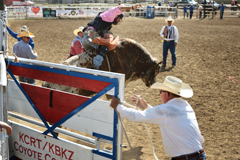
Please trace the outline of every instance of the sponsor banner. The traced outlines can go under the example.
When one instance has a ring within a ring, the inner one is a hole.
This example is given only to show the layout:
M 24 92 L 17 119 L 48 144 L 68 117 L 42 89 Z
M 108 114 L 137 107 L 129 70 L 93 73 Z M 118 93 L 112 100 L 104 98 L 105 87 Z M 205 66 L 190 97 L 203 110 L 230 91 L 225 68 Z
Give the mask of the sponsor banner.
M 26 7 L 14 7 L 13 12 L 15 14 L 26 14 L 27 10 L 26 11 Z
M 43 10 L 41 6 L 36 6 L 32 7 L 29 7 L 29 17 L 43 17 Z
M 56 10 L 56 15 L 60 17 L 78 17 L 79 15 L 78 16 L 79 11 L 77 10 Z
M 47 9 L 43 9 L 43 17 L 56 17 L 56 10 Z
M 14 131 L 11 135 L 9 140 L 10 144 L 10 155 L 13 156 L 26 160 L 38 159 L 39 160 L 75 160 L 79 159 L 84 160 L 88 160 L 90 156 L 91 158 L 92 152 L 92 148 L 78 144 L 65 140 L 59 140 L 55 139 L 50 136 L 43 135 L 43 134 L 36 130 L 30 128 L 26 126 L 13 122 L 12 123 L 12 127 Z
M 56 15 L 60 17 L 67 17 L 71 18 L 78 17 L 95 17 L 98 13 L 102 11 L 101 9 L 81 9 L 79 10 L 56 10 Z

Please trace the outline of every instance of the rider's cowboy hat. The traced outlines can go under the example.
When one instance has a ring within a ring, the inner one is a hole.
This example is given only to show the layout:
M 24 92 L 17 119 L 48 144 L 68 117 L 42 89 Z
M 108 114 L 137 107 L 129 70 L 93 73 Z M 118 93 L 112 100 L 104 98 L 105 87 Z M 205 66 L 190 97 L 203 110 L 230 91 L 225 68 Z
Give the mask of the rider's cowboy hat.
M 173 76 L 167 76 L 164 81 L 163 83 L 157 82 L 152 85 L 151 88 L 156 89 L 164 90 L 180 96 L 186 98 L 191 98 L 193 95 L 193 91 L 191 87 L 187 84 L 183 83 L 180 79 Z
M 166 22 L 171 21 L 173 22 L 171 23 L 174 23 L 174 19 L 171 18 L 173 17 L 167 17 L 169 18 L 165 19 Z
M 80 27 L 76 29 L 75 29 L 73 33 L 75 33 L 73 34 L 77 36 L 79 32 L 82 32 L 84 28 L 85 27 Z
M 28 29 L 26 25 L 24 25 L 18 29 L 20 29 L 20 31 L 29 31 L 29 27 Z
M 32 32 L 26 31 L 21 31 L 23 32 L 19 32 L 21 33 L 17 35 L 17 38 L 24 37 L 35 37 L 34 34 L 30 33 Z

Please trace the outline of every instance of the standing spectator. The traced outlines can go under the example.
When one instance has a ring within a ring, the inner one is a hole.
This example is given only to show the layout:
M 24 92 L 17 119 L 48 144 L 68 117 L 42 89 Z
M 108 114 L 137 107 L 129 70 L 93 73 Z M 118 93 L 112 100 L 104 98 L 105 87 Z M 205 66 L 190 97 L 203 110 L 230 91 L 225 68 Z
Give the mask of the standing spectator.
M 231 9 L 232 13 L 230 14 L 235 14 L 235 8 L 236 10 L 235 5 L 235 0 L 232 0 L 231 5 L 232 6 Z
M 163 83 L 154 83 L 151 87 L 152 89 L 156 89 L 160 91 L 161 101 L 163 103 L 154 107 L 150 106 L 145 100 L 135 95 L 131 97 L 134 103 L 143 110 L 138 110 L 126 107 L 121 104 L 119 99 L 113 96 L 110 106 L 116 110 L 125 118 L 131 121 L 136 122 L 143 122 L 147 123 L 158 124 L 161 132 L 162 140 L 164 147 L 165 151 L 170 158 L 171 156 L 171 160 L 206 160 L 206 156 L 205 152 L 203 148 L 204 139 L 201 134 L 195 113 L 193 109 L 189 103 L 180 97 L 191 98 L 193 95 L 193 90 L 188 84 L 184 83 L 179 79 L 175 77 L 171 76 L 167 76 Z
M 136 5 L 128 6 L 120 5 L 116 7 L 114 7 L 109 10 L 105 12 L 101 12 L 91 21 L 86 26 L 83 31 L 84 31 L 83 44 L 85 51 L 92 48 L 99 49 L 99 53 L 93 58 L 93 66 L 91 66 L 95 69 L 99 69 L 105 56 L 108 52 L 116 47 L 118 41 L 118 37 L 114 39 L 113 36 L 112 32 L 110 30 L 112 27 L 112 25 L 116 25 L 122 20 L 123 16 L 122 12 L 126 11 L 135 10 L 140 7 L 141 7 L 141 4 L 134 4 Z
M 9 33 L 11 36 L 19 41 L 22 39 L 17 37 L 19 33 L 17 33 L 13 32 L 7 25 L 7 29 Z M 20 28 L 20 32 L 24 31 L 28 31 L 30 29 L 26 27 L 28 26 L 24 25 L 21 27 Z M 32 48 L 33 51 L 35 45 L 32 39 L 33 38 L 30 38 L 29 43 L 29 44 Z
M 201 4 L 198 8 L 199 12 L 199 18 L 203 17 L 202 16 L 202 12 L 203 8 Z
M 8 136 L 11 135 L 12 131 L 12 127 L 6 123 L 1 121 L 0 122 L 0 130 L 2 133 L 3 129 L 7 129 L 6 130 Z
M 161 11 L 161 7 L 162 5 L 160 0 L 158 3 L 159 9 L 159 11 Z
M 220 10 L 220 19 L 223 19 L 224 10 L 226 6 L 227 5 L 224 5 L 223 1 L 220 6 L 219 4 Z
M 172 1 L 169 2 L 169 7 L 173 7 L 174 6 Z
M 188 8 L 185 4 L 183 8 L 184 12 L 184 17 L 185 19 L 185 15 L 187 12 L 187 16 L 188 18 L 188 14 L 189 14 L 187 10 Z
M 38 57 L 37 53 L 36 52 L 34 53 L 30 45 L 29 44 L 30 37 L 34 37 L 34 35 L 28 31 L 23 31 L 16 37 L 21 38 L 21 40 L 17 42 L 13 45 L 13 51 L 11 51 L 19 57 L 31 59 L 37 59 Z M 35 80 L 30 78 L 19 76 L 19 81 L 23 82 L 27 82 L 28 83 L 36 85 L 35 84 Z
M 84 48 L 82 44 L 82 39 L 84 35 L 83 28 L 84 30 L 84 27 L 80 27 L 74 30 L 74 35 L 76 36 L 73 40 L 71 45 L 71 49 L 70 54 L 68 58 L 72 57 L 72 56 L 80 54 L 84 52 Z
M 189 6 L 190 14 L 190 20 L 192 17 L 193 13 L 195 6 L 194 7 L 192 3 L 190 7 Z
M 210 4 L 212 4 L 212 1 L 210 0 L 209 3 Z
M 176 26 L 175 26 L 171 24 L 175 21 L 170 17 L 168 17 L 168 19 L 166 21 L 168 25 L 163 27 L 160 32 L 160 36 L 164 38 L 163 47 L 163 62 L 162 69 L 165 69 L 167 62 L 167 57 L 169 48 L 172 56 L 172 67 L 175 67 L 176 63 L 176 52 L 175 52 L 179 36 L 178 30 Z
M 168 11 L 170 12 L 174 9 L 171 8 L 174 7 L 173 2 L 171 0 L 169 3 L 169 7 Z M 171 14 L 172 13 L 168 14 L 170 17 Z

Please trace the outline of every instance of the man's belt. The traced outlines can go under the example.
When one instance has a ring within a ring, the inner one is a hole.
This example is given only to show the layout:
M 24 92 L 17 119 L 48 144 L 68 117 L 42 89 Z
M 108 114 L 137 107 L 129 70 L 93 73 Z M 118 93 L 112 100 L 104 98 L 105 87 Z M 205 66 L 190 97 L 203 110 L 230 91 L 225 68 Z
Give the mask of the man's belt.
M 173 40 L 166 40 L 164 41 L 170 42 L 171 41 L 175 41 Z
M 205 154 L 204 149 L 202 149 L 192 154 L 188 155 L 182 155 L 177 157 L 173 157 L 172 160 L 185 160 L 195 158 L 204 154 L 204 152 Z

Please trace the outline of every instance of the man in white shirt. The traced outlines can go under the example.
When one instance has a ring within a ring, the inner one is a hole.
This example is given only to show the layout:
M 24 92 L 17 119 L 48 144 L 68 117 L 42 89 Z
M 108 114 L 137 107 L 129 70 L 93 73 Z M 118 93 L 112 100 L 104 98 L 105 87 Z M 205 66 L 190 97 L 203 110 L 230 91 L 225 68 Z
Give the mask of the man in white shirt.
M 168 25 L 163 27 L 160 32 L 160 36 L 164 38 L 163 47 L 163 62 L 162 69 L 165 69 L 167 62 L 167 57 L 169 48 L 172 55 L 172 67 L 175 67 L 176 65 L 176 52 L 175 52 L 178 41 L 179 35 L 177 27 L 171 24 L 175 21 L 170 17 L 168 17 L 168 19 L 166 21 Z
M 135 95 L 131 97 L 133 101 L 142 110 L 138 110 L 126 107 L 121 104 L 119 99 L 113 97 L 110 106 L 115 109 L 125 118 L 131 121 L 136 122 L 143 122 L 157 124 L 159 125 L 161 131 L 162 139 L 165 150 L 168 155 L 173 160 L 206 160 L 206 155 L 203 148 L 204 139 L 200 132 L 195 113 L 189 103 L 180 97 L 191 98 L 193 95 L 193 90 L 189 85 L 184 83 L 179 79 L 175 77 L 171 76 L 167 76 L 162 84 L 158 82 L 152 85 L 151 88 L 160 90 L 162 104 L 157 106 L 153 107 L 147 104 L 145 100 Z

